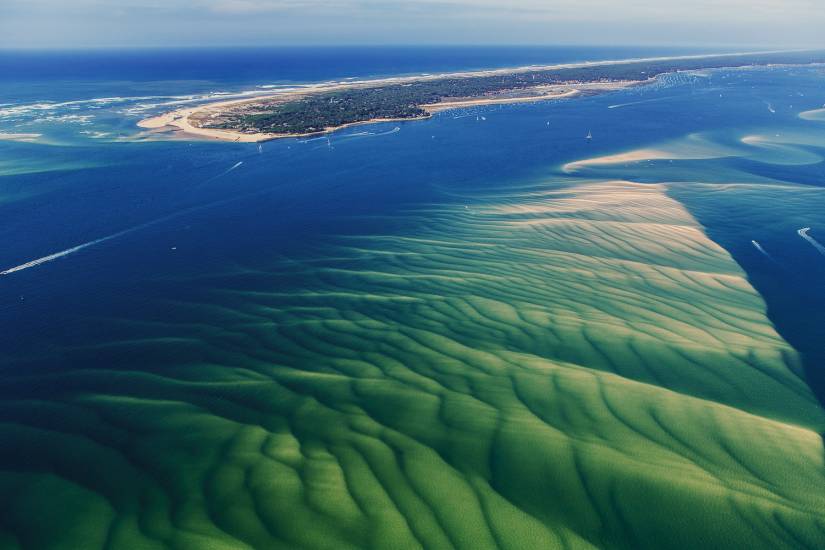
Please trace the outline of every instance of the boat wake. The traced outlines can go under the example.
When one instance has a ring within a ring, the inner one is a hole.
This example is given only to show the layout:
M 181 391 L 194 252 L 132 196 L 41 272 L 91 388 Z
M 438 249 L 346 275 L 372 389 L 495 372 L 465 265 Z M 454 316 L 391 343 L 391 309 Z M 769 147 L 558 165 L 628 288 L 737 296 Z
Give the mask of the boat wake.
M 397 133 L 401 131 L 400 127 L 397 126 L 392 129 L 387 131 L 381 132 L 362 131 L 338 136 L 337 137 L 336 141 L 347 139 L 359 138 L 368 137 L 376 137 L 389 135 Z
M 116 238 L 138 229 L 138 226 L 104 237 L 75 246 L 65 250 L 42 257 L 8 269 L 0 272 L 0 275 L 7 275 L 33 267 L 35 267 L 72 254 L 81 250 Z
M 384 132 L 372 133 L 369 134 L 374 137 L 375 137 L 394 134 L 400 132 L 401 128 L 397 126 L 392 129 Z
M 608 106 L 608 109 L 616 109 L 638 105 L 642 104 L 658 102 L 665 101 L 673 98 L 669 95 L 668 97 L 664 97 L 648 99 L 625 103 L 620 104 L 616 104 Z
M 209 183 L 222 177 L 232 172 L 237 169 L 245 163 L 243 161 L 239 161 L 231 167 L 223 172 L 205 181 L 204 183 Z
M 806 227 L 798 230 L 797 232 L 799 235 L 801 237 L 811 244 L 819 253 L 825 256 L 825 247 L 815 239 L 807 234 L 811 229 L 810 227 Z
M 756 249 L 758 251 L 763 255 L 769 260 L 772 262 L 777 263 L 775 259 L 762 247 L 760 243 L 755 240 L 750 241 L 752 244 Z
M 193 212 L 246 198 L 249 195 L 242 195 L 237 197 L 193 207 L 141 224 L 120 231 L 46 256 L 0 271 L 0 276 L 8 275 L 45 264 L 50 262 L 73 254 L 87 248 L 107 242 L 126 235 L 176 218 Z M 229 173 L 242 165 L 244 161 L 239 161 L 228 170 L 206 181 L 212 181 Z

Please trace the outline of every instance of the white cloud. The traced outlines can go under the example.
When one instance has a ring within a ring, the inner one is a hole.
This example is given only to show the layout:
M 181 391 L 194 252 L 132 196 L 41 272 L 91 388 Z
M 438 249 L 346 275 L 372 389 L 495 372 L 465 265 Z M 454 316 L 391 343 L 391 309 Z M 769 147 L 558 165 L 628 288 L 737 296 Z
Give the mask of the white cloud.
M 775 17 L 822 16 L 817 0 L 571 0 L 512 0 L 505 2 L 498 0 L 200 0 L 196 2 L 216 12 L 255 13 L 274 13 L 301 10 L 309 14 L 340 13 L 345 11 L 353 15 L 379 13 L 404 13 L 415 12 L 435 14 L 447 12 L 472 17 L 476 14 L 495 12 L 500 15 L 517 17 L 522 14 L 582 20 L 615 17 L 623 18 L 656 16 L 668 19 L 678 18 L 699 19 L 721 14 L 732 17 Z M 143 0 L 130 0 L 134 3 L 141 4 Z M 193 3 L 173 0 L 177 4 Z
M 42 43 L 141 43 L 141 39 L 155 44 L 208 42 L 213 44 L 242 43 L 378 43 L 382 42 L 545 43 L 573 42 L 626 43 L 677 43 L 701 46 L 709 43 L 790 44 L 825 44 L 825 10 L 820 9 L 820 0 L 240 0 L 0 0 L 0 47 Z

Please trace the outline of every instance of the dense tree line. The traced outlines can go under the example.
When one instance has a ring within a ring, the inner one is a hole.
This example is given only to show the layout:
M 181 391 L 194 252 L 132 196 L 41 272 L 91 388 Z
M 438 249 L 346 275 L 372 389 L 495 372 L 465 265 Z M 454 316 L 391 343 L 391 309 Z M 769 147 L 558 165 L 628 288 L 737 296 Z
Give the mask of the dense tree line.
M 302 134 L 322 131 L 326 128 L 381 118 L 405 119 L 424 116 L 426 112 L 421 106 L 435 104 L 450 98 L 473 98 L 510 90 L 523 90 L 537 86 L 592 82 L 635 81 L 644 80 L 669 72 L 755 65 L 825 63 L 825 52 L 778 53 L 633 62 L 519 72 L 471 77 L 453 77 L 365 88 L 359 88 L 309 95 L 297 100 L 273 106 L 263 113 L 231 116 L 209 126 L 252 132 Z

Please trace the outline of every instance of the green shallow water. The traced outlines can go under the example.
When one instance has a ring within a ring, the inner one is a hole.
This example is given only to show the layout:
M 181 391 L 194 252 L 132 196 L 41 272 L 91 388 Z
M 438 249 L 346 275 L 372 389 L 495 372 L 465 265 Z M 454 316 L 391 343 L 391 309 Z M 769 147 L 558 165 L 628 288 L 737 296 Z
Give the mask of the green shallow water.
M 798 373 L 798 356 L 766 320 L 765 305 L 728 254 L 706 237 L 693 218 L 659 186 L 596 181 L 568 186 L 539 183 L 466 199 L 467 205 L 423 207 L 406 213 L 420 228 L 409 234 L 342 238 L 313 260 L 272 263 L 266 274 L 234 271 L 210 276 L 215 290 L 209 303 L 178 302 L 176 320 L 110 321 L 139 338 L 65 350 L 74 364 L 116 362 L 118 369 L 80 369 L 38 377 L 56 393 L 50 401 L 32 401 L 25 375 L 17 377 L 20 394 L 4 398 L 0 438 L 13 444 L 3 461 L 29 472 L 0 475 L 7 547 L 230 548 L 555 548 L 730 547 L 815 547 L 823 535 L 823 480 L 821 439 L 825 416 Z

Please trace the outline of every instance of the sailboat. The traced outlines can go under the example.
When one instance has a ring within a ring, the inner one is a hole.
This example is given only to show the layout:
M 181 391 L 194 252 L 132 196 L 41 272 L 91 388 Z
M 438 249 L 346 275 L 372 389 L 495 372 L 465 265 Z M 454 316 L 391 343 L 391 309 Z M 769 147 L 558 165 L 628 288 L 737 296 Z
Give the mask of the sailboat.
M 592 131 L 589 130 L 587 135 L 586 138 L 589 141 L 591 141 L 593 137 L 592 135 Z

